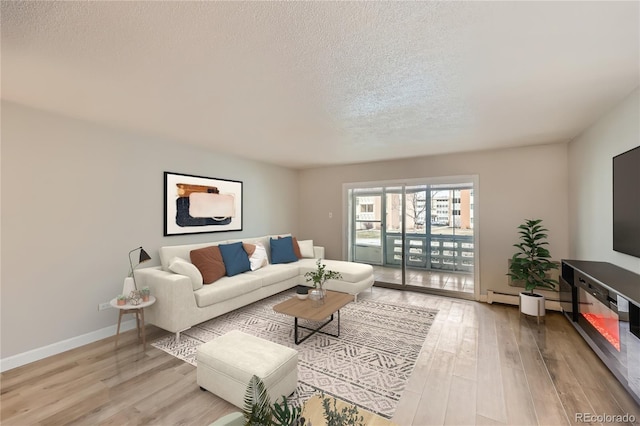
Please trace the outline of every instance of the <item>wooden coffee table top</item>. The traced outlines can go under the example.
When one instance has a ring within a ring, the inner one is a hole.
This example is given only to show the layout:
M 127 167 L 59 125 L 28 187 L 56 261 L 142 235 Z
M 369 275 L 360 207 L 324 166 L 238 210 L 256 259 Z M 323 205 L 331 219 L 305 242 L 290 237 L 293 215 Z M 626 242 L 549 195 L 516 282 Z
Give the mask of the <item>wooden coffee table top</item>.
M 309 297 L 305 299 L 300 299 L 296 296 L 289 299 L 274 306 L 273 311 L 294 317 L 304 319 L 315 321 L 320 321 L 330 316 L 355 299 L 354 296 L 349 294 L 331 291 L 327 291 L 325 297 L 325 303 L 317 307 L 313 307 L 313 302 Z

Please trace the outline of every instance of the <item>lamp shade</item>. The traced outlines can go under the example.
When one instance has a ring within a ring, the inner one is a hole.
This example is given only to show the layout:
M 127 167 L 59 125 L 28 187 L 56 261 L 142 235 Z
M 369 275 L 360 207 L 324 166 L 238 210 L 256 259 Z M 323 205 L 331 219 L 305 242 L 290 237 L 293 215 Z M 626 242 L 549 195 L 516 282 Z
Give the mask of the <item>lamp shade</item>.
M 145 250 L 141 247 L 140 248 L 139 263 L 142 263 L 146 261 L 151 259 L 151 258 Z
M 132 276 L 135 288 L 137 291 L 137 284 L 134 272 L 135 267 L 134 266 L 131 258 L 131 254 L 137 250 L 140 250 L 139 259 L 138 263 L 136 266 L 136 268 L 139 264 L 151 259 L 151 258 L 145 250 L 140 246 L 130 251 L 129 254 L 130 268 L 131 266 L 130 272 L 131 276 Z

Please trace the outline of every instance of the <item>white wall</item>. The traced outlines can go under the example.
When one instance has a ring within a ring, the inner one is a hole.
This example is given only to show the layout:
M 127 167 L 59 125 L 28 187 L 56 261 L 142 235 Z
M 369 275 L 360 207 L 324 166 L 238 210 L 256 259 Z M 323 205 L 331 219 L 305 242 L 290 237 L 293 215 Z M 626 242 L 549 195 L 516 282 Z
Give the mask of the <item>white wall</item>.
M 554 259 L 566 258 L 568 254 L 567 192 L 568 188 L 567 144 L 550 145 L 428 157 L 336 167 L 320 168 L 300 171 L 300 226 L 305 232 L 305 238 L 313 238 L 315 242 L 325 246 L 328 258 L 340 258 L 342 254 L 342 228 L 346 218 L 342 217 L 342 185 L 346 183 L 463 175 L 479 175 L 479 191 L 474 196 L 474 214 L 479 223 L 480 253 L 479 257 L 481 294 L 486 294 L 487 289 L 515 292 L 507 283 L 507 260 L 515 250 L 511 245 L 517 242 L 517 226 L 527 218 L 541 218 L 550 231 L 550 249 Z M 333 212 L 333 218 L 329 219 L 329 212 Z
M 570 257 L 577 259 L 609 262 L 640 274 L 640 259 L 632 256 L 613 251 L 613 237 L 612 226 L 613 220 L 612 197 L 612 157 L 640 145 L 640 90 L 636 89 L 633 93 L 611 111 L 569 144 L 569 179 Z
M 142 245 L 153 258 L 149 266 L 158 264 L 158 248 L 163 245 L 210 241 L 298 231 L 297 171 L 220 154 L 168 141 L 105 127 L 2 102 L 2 136 L 1 181 L 2 185 L 1 358 L 5 358 L 99 330 L 117 323 L 117 314 L 113 310 L 97 311 L 97 304 L 108 301 L 120 292 L 129 267 L 127 256 L 129 250 Z M 244 231 L 163 237 L 163 171 L 239 180 L 244 181 Z

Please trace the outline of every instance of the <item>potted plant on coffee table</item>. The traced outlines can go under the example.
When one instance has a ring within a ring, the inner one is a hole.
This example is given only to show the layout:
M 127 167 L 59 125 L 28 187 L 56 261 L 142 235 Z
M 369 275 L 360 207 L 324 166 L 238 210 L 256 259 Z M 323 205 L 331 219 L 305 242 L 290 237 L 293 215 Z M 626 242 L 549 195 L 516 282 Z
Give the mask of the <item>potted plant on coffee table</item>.
M 550 260 L 551 256 L 549 251 L 545 246 L 549 244 L 546 240 L 548 230 L 541 225 L 542 219 L 527 219 L 524 223 L 518 226 L 520 237 L 520 242 L 514 245 L 518 250 L 511 258 L 508 275 L 513 279 L 524 283 L 525 291 L 520 293 L 520 311 L 525 314 L 534 316 L 538 318 L 545 315 L 545 299 L 543 295 L 533 292 L 537 287 L 553 290 L 558 282 L 547 274 L 550 270 L 559 268 L 557 264 Z
M 321 259 L 318 259 L 316 263 L 317 267 L 316 271 L 312 271 L 305 273 L 306 280 L 307 282 L 312 281 L 314 289 L 318 290 L 320 298 L 323 299 L 324 297 L 324 285 L 327 280 L 332 279 L 342 279 L 341 273 L 329 270 L 326 269 L 326 265 L 322 263 Z

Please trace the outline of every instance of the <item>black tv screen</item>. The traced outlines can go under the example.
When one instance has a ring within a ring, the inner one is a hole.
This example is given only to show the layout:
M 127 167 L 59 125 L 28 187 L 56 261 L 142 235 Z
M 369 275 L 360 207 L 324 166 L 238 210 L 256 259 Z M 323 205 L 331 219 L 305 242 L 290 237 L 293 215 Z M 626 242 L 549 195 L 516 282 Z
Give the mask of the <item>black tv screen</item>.
M 640 146 L 613 157 L 613 250 L 640 258 Z

